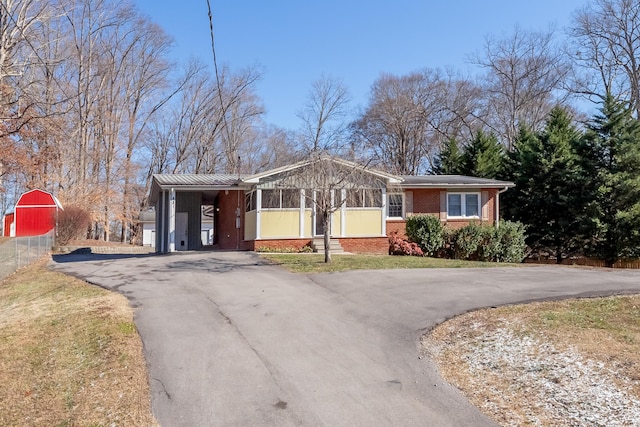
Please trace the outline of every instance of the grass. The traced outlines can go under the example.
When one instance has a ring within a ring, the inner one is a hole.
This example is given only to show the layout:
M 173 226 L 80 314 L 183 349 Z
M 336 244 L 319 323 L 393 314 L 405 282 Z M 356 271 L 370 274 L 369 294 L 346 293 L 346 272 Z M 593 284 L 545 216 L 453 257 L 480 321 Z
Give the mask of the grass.
M 133 322 L 132 312 L 124 297 L 89 285 L 79 280 L 48 270 L 41 263 L 21 270 L 0 283 L 0 393 L 0 426 L 45 425 L 56 426 L 79 425 L 103 426 L 114 425 L 157 425 L 151 414 L 147 373 L 140 340 Z
M 303 273 L 337 272 L 351 270 L 394 269 L 421 268 L 478 268 L 512 266 L 517 264 L 506 264 L 470 261 L 444 259 L 425 257 L 377 255 L 361 255 L 333 254 L 331 263 L 324 263 L 324 254 L 261 254 L 260 256 L 292 272 Z
M 604 370 L 612 369 L 623 373 L 633 384 L 621 383 L 620 387 L 640 400 L 640 296 L 636 295 L 536 303 L 479 310 L 459 316 L 438 326 L 430 335 L 438 347 L 442 346 L 436 358 L 444 378 L 457 386 L 479 407 L 508 408 L 512 413 L 535 414 L 544 420 L 544 410 L 537 404 L 529 404 L 530 391 L 502 403 L 499 398 L 515 391 L 512 382 L 501 379 L 505 374 L 499 369 L 492 373 L 487 371 L 486 377 L 477 379 L 467 370 L 466 355 L 473 350 L 474 342 L 484 334 L 507 329 L 519 336 L 529 336 L 543 343 L 549 343 L 558 351 L 575 351 L 587 359 L 600 363 Z M 487 413 L 498 421 L 505 414 Z M 479 388 L 472 384 L 483 383 Z

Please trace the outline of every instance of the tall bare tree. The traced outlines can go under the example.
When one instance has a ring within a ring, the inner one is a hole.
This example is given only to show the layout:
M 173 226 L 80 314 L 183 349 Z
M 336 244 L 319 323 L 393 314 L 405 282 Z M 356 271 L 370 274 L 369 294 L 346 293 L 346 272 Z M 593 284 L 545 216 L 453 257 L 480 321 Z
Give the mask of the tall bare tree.
M 352 141 L 354 151 L 367 152 L 377 166 L 399 175 L 414 175 L 428 169 L 427 153 L 433 148 L 430 137 L 434 131 L 432 124 L 436 122 L 436 112 L 443 110 L 442 87 L 443 83 L 438 72 L 426 70 L 422 72 L 416 72 L 401 77 L 385 74 L 376 80 L 372 87 L 369 103 L 362 115 L 352 125 Z
M 512 34 L 501 38 L 488 37 L 483 52 L 475 56 L 472 61 L 484 69 L 483 84 L 486 94 L 486 125 L 501 138 L 506 147 L 510 150 L 517 135 L 519 127 L 523 125 L 538 131 L 544 124 L 545 119 L 550 111 L 566 94 L 562 89 L 570 69 L 561 52 L 555 44 L 553 32 L 525 31 L 516 26 Z
M 578 64 L 587 71 L 578 80 L 577 91 L 590 97 L 595 96 L 599 102 L 604 101 L 609 94 L 617 98 L 627 101 L 635 113 L 636 118 L 640 117 L 640 0 L 594 0 L 584 8 L 576 12 L 570 33 L 574 42 L 572 51 Z
M 324 75 L 319 79 L 313 82 L 304 108 L 298 115 L 303 124 L 301 133 L 305 152 L 337 152 L 343 147 L 347 125 L 347 117 L 350 100 L 350 96 L 346 87 L 342 81 L 334 77 Z

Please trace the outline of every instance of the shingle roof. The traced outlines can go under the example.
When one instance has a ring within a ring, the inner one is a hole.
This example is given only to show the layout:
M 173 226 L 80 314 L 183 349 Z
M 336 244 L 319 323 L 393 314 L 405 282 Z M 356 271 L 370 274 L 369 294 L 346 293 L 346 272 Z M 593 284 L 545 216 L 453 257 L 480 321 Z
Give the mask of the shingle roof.
M 403 187 L 461 187 L 478 187 L 497 188 L 512 187 L 515 185 L 511 182 L 482 178 L 458 175 L 423 175 L 421 176 L 402 176 L 403 181 L 401 185 Z

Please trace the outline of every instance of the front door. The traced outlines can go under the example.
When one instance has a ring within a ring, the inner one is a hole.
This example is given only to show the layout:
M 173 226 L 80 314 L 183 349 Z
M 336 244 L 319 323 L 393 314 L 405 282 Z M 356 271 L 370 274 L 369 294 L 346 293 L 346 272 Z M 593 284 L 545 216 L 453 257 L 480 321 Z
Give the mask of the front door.
M 176 250 L 180 251 L 184 251 L 188 250 L 188 212 L 176 212 L 175 223 L 175 234 L 176 238 L 175 243 Z
M 323 224 L 322 213 L 318 207 L 316 205 L 314 219 L 315 226 L 314 224 L 314 235 L 316 236 L 320 236 L 324 235 Z

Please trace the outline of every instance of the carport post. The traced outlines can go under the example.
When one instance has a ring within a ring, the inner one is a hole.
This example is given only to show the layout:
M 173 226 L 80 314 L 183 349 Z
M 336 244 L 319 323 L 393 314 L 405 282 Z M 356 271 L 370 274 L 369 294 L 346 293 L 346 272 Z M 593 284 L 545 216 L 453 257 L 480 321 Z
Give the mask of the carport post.
M 176 204 L 175 197 L 175 189 L 171 188 L 170 192 L 169 215 L 169 252 L 175 252 L 175 215 L 176 209 L 175 202 Z

